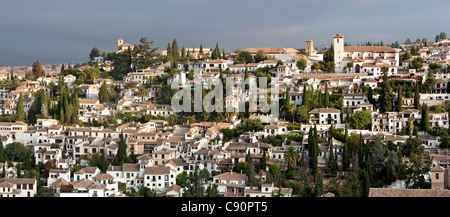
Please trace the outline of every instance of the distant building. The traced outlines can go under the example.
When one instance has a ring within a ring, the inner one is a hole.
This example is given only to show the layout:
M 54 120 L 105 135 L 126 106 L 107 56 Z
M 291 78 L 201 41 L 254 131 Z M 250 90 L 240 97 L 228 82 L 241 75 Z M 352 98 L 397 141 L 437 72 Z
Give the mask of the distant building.
M 133 49 L 133 46 L 129 44 L 128 43 L 124 44 L 124 40 L 121 38 L 119 38 L 118 41 L 118 51 L 115 53 L 120 53 L 125 51 L 129 49 Z
M 369 75 L 373 75 L 378 76 L 382 75 L 382 68 L 385 67 L 388 69 L 390 74 L 397 74 L 397 69 L 399 65 L 399 51 L 393 48 L 386 46 L 344 46 L 344 36 L 338 33 L 333 37 L 334 53 L 334 61 L 336 66 L 335 71 L 338 72 L 345 72 L 343 71 L 358 73 L 368 73 Z M 348 63 L 352 63 L 351 67 L 346 66 Z

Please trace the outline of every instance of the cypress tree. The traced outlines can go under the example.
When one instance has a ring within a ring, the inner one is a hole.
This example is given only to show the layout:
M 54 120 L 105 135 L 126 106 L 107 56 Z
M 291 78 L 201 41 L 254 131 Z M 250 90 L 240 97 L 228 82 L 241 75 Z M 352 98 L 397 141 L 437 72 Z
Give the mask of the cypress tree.
M 313 168 L 313 156 L 315 152 L 314 150 L 314 146 L 313 143 L 314 145 L 313 130 L 311 126 L 308 133 L 308 149 L 309 159 L 310 157 L 309 162 L 309 167 L 312 168 Z
M 422 107 L 422 129 L 427 132 L 430 132 L 429 115 L 428 107 L 427 104 L 424 103 Z
M 286 99 L 285 97 L 286 101 L 285 103 L 286 103 L 285 107 L 286 105 L 286 108 L 290 108 L 290 103 L 291 105 L 289 91 L 289 87 L 287 87 L 286 90 Z
M 200 45 L 199 54 L 201 54 L 202 56 L 203 52 L 203 48 L 202 44 Z
M 119 137 L 120 137 L 119 145 L 117 155 L 118 160 L 121 166 L 125 162 L 127 154 L 127 146 L 123 133 L 121 133 Z
M 169 42 L 167 48 L 166 62 L 171 61 L 173 60 L 172 49 L 171 45 L 170 44 Z
M 369 85 L 368 95 L 368 99 L 370 103 L 374 104 L 373 94 L 373 90 Z
M 64 111 L 65 110 L 61 109 L 60 110 L 59 120 L 62 125 L 64 125 L 65 121 L 64 123 L 65 114 L 64 116 Z
M 316 176 L 315 189 L 315 195 L 318 197 L 322 197 L 322 196 L 324 193 L 323 176 L 321 172 L 318 172 Z
M 373 173 L 371 163 L 370 154 L 367 154 L 366 163 L 366 167 L 365 169 L 368 173 L 369 181 L 372 182 L 373 180 Z
M 6 176 L 6 172 L 5 165 L 4 166 L 3 164 L 2 173 L 1 177 L 4 178 Z
M 174 59 L 174 60 L 178 60 L 180 57 L 179 49 L 177 43 L 176 39 L 174 39 L 172 45 L 172 55 Z
M 244 79 L 244 83 L 246 81 L 249 76 L 248 68 L 246 66 L 245 70 Z M 248 90 L 249 88 L 249 86 L 246 82 L 245 87 L 245 89 Z
M 3 163 L 6 161 L 6 154 L 5 154 L 3 145 L 0 139 L 0 162 Z
M 418 110 L 420 109 L 420 98 L 419 83 L 416 83 L 414 98 L 414 108 Z
M 393 180 L 393 174 L 392 167 L 389 162 L 389 161 L 386 162 L 386 166 L 385 173 L 386 171 L 384 178 L 384 183 L 388 185 L 389 183 L 390 185 Z
M 346 118 L 345 119 L 347 123 L 349 119 L 350 118 L 350 114 L 349 109 L 350 111 L 349 105 L 349 101 L 347 101 L 347 107 L 346 114 Z
M 320 90 L 317 90 L 318 94 L 318 108 L 323 108 L 323 103 L 322 94 Z
M 364 168 L 363 176 L 364 174 L 363 179 L 364 179 L 363 184 L 363 197 L 368 197 L 370 188 L 371 186 L 371 182 L 367 171 Z
M 313 144 L 312 144 L 314 151 L 312 154 L 313 154 L 313 159 L 312 164 L 313 162 L 312 169 L 312 175 L 315 176 L 317 175 L 318 169 L 318 159 L 319 151 L 318 140 L 317 129 L 316 124 L 314 128 L 313 139 Z
M 342 161 L 343 171 L 347 171 L 349 169 L 350 165 L 350 156 L 348 150 L 347 144 L 344 144 L 343 151 L 343 159 Z
M 308 88 L 306 87 L 306 83 L 304 84 L 303 95 L 303 100 L 302 104 L 307 106 L 309 109 L 309 97 Z
M 261 163 L 261 167 L 264 171 L 266 169 L 266 165 L 267 161 L 266 151 L 264 149 L 262 158 Z
M 383 84 L 380 96 L 380 111 L 381 113 L 385 113 L 391 111 L 392 111 L 392 100 L 393 102 L 392 90 L 391 86 L 389 82 L 387 74 L 386 69 L 383 69 L 384 73 L 383 78 Z
M 25 120 L 25 114 L 23 102 L 23 97 L 22 92 L 19 97 L 16 109 L 16 118 L 15 116 L 16 121 L 20 121 L 24 122 Z
M 346 120 L 345 125 L 344 140 L 346 144 L 348 141 L 348 124 Z
M 185 58 L 186 56 L 186 54 L 184 46 L 182 47 L 181 58 Z
M 397 108 L 398 112 L 401 112 L 403 108 L 402 107 L 402 93 L 401 86 L 399 86 L 398 89 L 397 104 Z
M 334 156 L 335 158 L 335 156 L 333 152 L 334 151 L 333 148 L 333 142 L 331 138 L 330 143 L 330 148 L 329 153 L 330 151 L 329 161 L 329 165 L 331 173 L 332 173 L 336 172 L 336 168 Z
M 327 109 L 328 108 L 330 103 L 329 102 L 329 95 L 327 81 L 325 84 L 325 96 L 324 103 L 325 101 L 324 105 Z
M 226 57 L 226 55 L 223 47 L 222 54 L 222 58 L 225 59 Z

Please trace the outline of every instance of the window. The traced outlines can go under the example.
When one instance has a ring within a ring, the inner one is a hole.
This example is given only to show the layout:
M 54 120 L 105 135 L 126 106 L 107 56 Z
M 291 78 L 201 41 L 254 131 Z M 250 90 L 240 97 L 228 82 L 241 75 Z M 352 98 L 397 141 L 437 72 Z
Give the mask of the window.
M 436 179 L 439 179 L 439 173 L 436 173 Z

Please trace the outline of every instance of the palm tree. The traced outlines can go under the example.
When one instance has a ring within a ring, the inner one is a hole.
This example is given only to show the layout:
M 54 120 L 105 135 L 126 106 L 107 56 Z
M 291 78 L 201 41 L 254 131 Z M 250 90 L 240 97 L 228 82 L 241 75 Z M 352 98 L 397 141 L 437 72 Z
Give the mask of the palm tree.
M 292 116 L 293 119 L 292 120 L 293 123 L 295 123 L 295 116 L 297 108 L 295 104 L 291 104 L 291 106 L 289 108 L 289 112 Z
M 411 140 L 413 134 L 414 120 L 411 116 L 408 120 L 409 124 L 409 136 Z
M 298 150 L 295 150 L 293 146 L 290 146 L 288 150 L 285 152 L 284 157 L 284 158 L 288 164 L 289 165 L 296 165 L 300 158 L 300 155 Z
M 141 97 L 141 101 L 143 102 L 143 99 L 146 95 L 147 97 L 147 90 L 144 88 L 139 88 L 138 92 L 138 96 Z

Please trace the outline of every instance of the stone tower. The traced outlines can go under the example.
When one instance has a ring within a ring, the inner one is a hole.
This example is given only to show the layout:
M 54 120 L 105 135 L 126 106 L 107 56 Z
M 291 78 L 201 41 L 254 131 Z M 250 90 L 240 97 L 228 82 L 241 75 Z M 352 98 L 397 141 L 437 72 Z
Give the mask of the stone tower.
M 342 63 L 344 52 L 344 38 L 341 34 L 337 33 L 333 38 L 334 54 L 334 61 L 336 68 L 336 72 L 342 72 L 343 68 L 344 67 Z
M 120 38 L 118 40 L 118 51 L 122 50 L 123 40 L 124 39 Z
M 313 55 L 314 53 L 313 40 L 309 39 L 305 41 L 305 50 L 308 54 L 309 52 L 309 55 Z
M 445 168 L 439 166 L 439 165 L 431 169 L 431 185 L 432 189 L 444 189 L 445 187 Z

